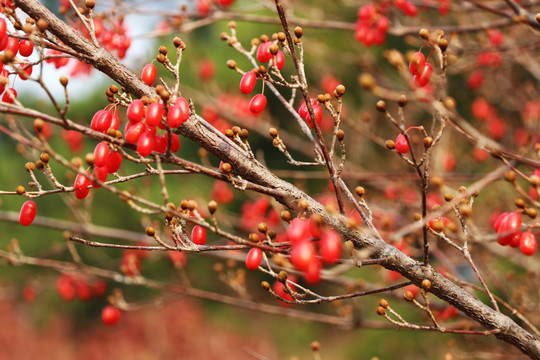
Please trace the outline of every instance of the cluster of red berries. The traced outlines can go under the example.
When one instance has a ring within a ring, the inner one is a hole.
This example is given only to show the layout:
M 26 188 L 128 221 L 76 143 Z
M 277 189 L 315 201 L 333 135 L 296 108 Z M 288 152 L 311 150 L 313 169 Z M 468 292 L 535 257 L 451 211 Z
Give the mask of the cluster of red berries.
M 16 59 L 16 55 L 26 58 L 32 55 L 34 48 L 32 41 L 28 39 L 20 39 L 10 36 L 7 32 L 7 24 L 4 18 L 0 18 L 0 51 L 9 59 L 15 59 L 14 63 L 19 64 L 17 69 L 13 63 L 12 66 L 22 80 L 26 80 L 31 76 L 33 68 L 27 59 Z M 7 90 L 3 84 L 0 87 L 0 93 L 3 93 L 2 98 L 2 102 L 10 103 L 12 104 L 17 96 L 17 91 L 13 88 L 7 88 Z M 8 78 L 9 73 L 4 64 L 0 62 L 0 77 Z
M 57 278 L 56 285 L 56 289 L 61 299 L 66 302 L 70 302 L 76 298 L 77 298 L 81 301 L 89 301 L 94 297 L 102 297 L 106 294 L 107 288 L 107 283 L 101 279 L 95 280 L 91 285 L 85 277 L 65 274 L 63 274 Z
M 488 103 L 484 98 L 478 97 L 473 102 L 471 106 L 471 111 L 474 117 L 480 121 L 486 123 L 488 133 L 496 140 L 501 139 L 506 133 L 507 126 L 504 120 L 499 116 L 496 108 Z
M 522 232 L 521 229 L 522 222 L 521 217 L 517 212 L 505 212 L 500 214 L 493 225 L 494 229 L 498 235 L 498 243 L 503 246 L 519 247 L 522 253 L 529 256 L 532 255 L 536 252 L 537 242 L 534 234 L 530 231 Z
M 413 75 L 413 79 L 415 83 L 418 87 L 423 87 L 427 85 L 430 80 L 432 75 L 433 69 L 432 65 L 426 61 L 424 54 L 420 52 L 415 52 L 412 56 L 410 60 L 409 67 L 409 72 Z
M 317 284 L 320 280 L 320 274 L 322 267 L 322 262 L 333 264 L 337 262 L 341 256 L 342 246 L 341 236 L 333 230 L 322 229 L 313 216 L 308 219 L 296 218 L 291 221 L 287 233 L 287 238 L 291 243 L 290 260 L 294 267 L 303 273 L 305 281 L 311 284 Z M 317 256 L 316 239 L 319 239 L 318 243 L 319 247 L 319 256 Z
M 373 45 L 383 45 L 386 39 L 386 34 L 388 30 L 390 23 L 387 17 L 383 15 L 381 9 L 374 4 L 370 3 L 361 7 L 358 11 L 357 16 L 357 20 L 355 28 L 355 39 L 359 42 L 363 43 L 365 46 L 369 47 Z

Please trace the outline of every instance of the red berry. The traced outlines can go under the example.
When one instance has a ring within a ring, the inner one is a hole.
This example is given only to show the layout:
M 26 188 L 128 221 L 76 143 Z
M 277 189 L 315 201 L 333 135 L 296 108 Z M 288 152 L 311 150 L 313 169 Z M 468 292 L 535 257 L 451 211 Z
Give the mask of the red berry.
M 92 184 L 93 188 L 100 188 L 101 186 L 97 181 L 101 182 L 102 183 L 106 181 L 108 174 L 107 168 L 106 166 L 102 166 L 102 167 L 97 166 L 93 169 L 91 177 L 93 181 Z
M 266 97 L 262 94 L 256 94 L 251 100 L 249 104 L 249 109 L 251 113 L 257 115 L 259 114 L 265 109 L 267 101 Z
M 279 70 L 281 70 L 284 66 L 285 61 L 285 57 L 282 51 L 280 50 L 279 49 L 275 56 L 275 62 L 278 69 Z M 274 62 L 274 61 L 273 57 L 270 61 L 269 65 L 272 66 Z
M 327 230 L 322 236 L 319 243 L 320 245 L 320 249 L 319 251 L 323 261 L 327 263 L 335 263 L 340 258 L 342 249 L 342 243 L 341 238 L 338 233 L 332 230 Z
M 399 134 L 396 139 L 395 144 L 396 149 L 399 153 L 404 154 L 408 152 L 409 150 L 409 146 L 406 138 L 403 134 Z
M 36 215 L 36 211 L 37 211 L 35 202 L 31 200 L 27 200 L 22 206 L 20 210 L 19 219 L 20 224 L 24 226 L 29 226 L 34 220 Z
M 110 152 L 108 144 L 104 142 L 100 142 L 95 148 L 94 153 L 94 164 L 97 166 L 106 166 L 108 162 Z
M 162 104 L 158 102 L 154 102 L 149 105 L 148 106 L 146 114 L 146 121 L 147 125 L 152 126 L 158 126 L 161 122 L 162 117 L 164 116 L 165 112 L 163 104 Z
M 195 244 L 200 245 L 204 245 L 206 242 L 206 229 L 203 227 L 199 225 L 195 225 L 192 231 L 191 238 L 192 242 Z
M 409 66 L 409 70 L 412 75 L 416 75 L 420 73 L 424 68 L 426 63 L 426 60 L 424 54 L 420 52 L 416 52 L 416 53 L 412 55 Z
M 504 246 L 509 245 L 513 247 L 519 247 L 519 240 L 521 233 L 521 218 L 519 214 L 515 212 L 505 212 L 500 215 L 494 223 L 494 227 L 495 231 L 499 234 L 498 241 L 499 244 Z
M 255 73 L 253 71 L 249 71 L 244 74 L 240 82 L 240 91 L 244 94 L 248 94 L 252 92 L 256 84 L 257 77 Z
M 107 305 L 102 311 L 101 316 L 102 323 L 108 326 L 112 326 L 117 324 L 120 320 L 122 314 L 120 310 L 115 307 L 111 305 Z
M 261 264 L 262 258 L 262 250 L 258 248 L 252 248 L 248 253 L 245 261 L 246 267 L 247 269 L 252 270 L 256 270 L 259 266 Z
M 15 89 L 11 88 L 7 88 L 2 97 L 2 102 L 13 104 L 15 99 L 17 98 L 17 92 Z
M 107 110 L 98 110 L 94 115 L 91 121 L 91 128 L 96 131 L 102 132 L 106 132 L 111 126 L 111 124 L 113 120 L 113 116 L 111 112 Z
M 155 144 L 155 135 L 151 132 L 153 131 L 147 131 L 140 135 L 140 136 L 137 142 L 137 152 L 143 157 L 150 155 L 154 148 Z
M 313 244 L 310 240 L 302 240 L 293 244 L 290 253 L 290 258 L 291 262 L 298 270 L 302 271 L 306 271 L 309 267 L 310 263 L 316 259 L 316 253 L 315 248 Z
M 0 18 L 0 39 L 4 39 L 2 38 L 7 37 L 7 26 L 6 22 L 4 18 Z
M 113 151 L 109 153 L 109 155 L 108 160 L 106 165 L 107 171 L 110 174 L 117 172 L 121 165 L 123 159 L 122 155 L 119 152 Z
M 70 276 L 66 275 L 61 275 L 56 282 L 56 288 L 59 295 L 63 301 L 68 302 L 72 301 L 76 294 L 76 289 L 73 280 Z
M 175 153 L 176 152 L 180 149 L 180 140 L 178 135 L 173 133 L 171 136 L 171 152 Z M 168 145 L 168 133 L 165 133 L 165 139 Z
M 315 285 L 319 283 L 321 278 L 321 274 L 322 264 L 320 260 L 316 258 L 314 258 L 309 264 L 307 268 L 304 272 L 304 279 L 307 283 L 311 285 Z
M 537 242 L 535 236 L 532 232 L 528 231 L 523 233 L 522 233 L 520 237 L 520 249 L 523 254 L 529 256 L 533 255 L 536 251 L 537 247 Z
M 169 107 L 167 115 L 167 120 L 169 127 L 173 128 L 177 128 L 183 124 L 189 117 L 189 107 L 190 106 L 186 105 L 187 111 L 180 105 L 174 105 Z M 183 100 L 187 102 L 183 97 Z
M 76 176 L 74 185 L 75 195 L 78 199 L 85 199 L 88 194 L 90 190 L 88 187 L 92 185 L 92 183 L 90 179 L 87 174 L 82 174 L 80 173 Z
M 19 52 L 21 56 L 26 57 L 30 56 L 32 54 L 34 47 L 32 41 L 25 39 L 24 39 L 20 41 L 19 46 Z
M 19 40 L 13 37 L 8 37 L 6 47 L 4 50 L 4 52 L 10 52 L 12 53 L 12 57 L 14 57 L 17 55 L 19 48 Z
M 145 123 L 141 122 L 136 123 L 128 122 L 127 121 L 125 128 L 124 134 L 126 142 L 133 144 L 137 143 L 137 142 L 143 133 L 147 131 L 147 127 Z
M 145 114 L 145 111 L 144 104 L 141 99 L 136 99 L 132 101 L 132 102 L 128 107 L 127 112 L 127 116 L 130 122 L 140 122 L 143 118 Z
M 154 64 L 148 64 L 144 66 L 144 67 L 141 74 L 141 80 L 147 84 L 147 85 L 151 85 L 154 81 L 156 77 L 157 73 L 157 70 Z
M 23 80 L 25 80 L 29 79 L 32 73 L 33 69 L 33 67 L 28 65 L 30 64 L 27 62 L 23 62 L 19 65 L 22 71 L 23 72 L 19 73 L 19 77 Z
M 432 75 L 432 73 L 433 69 L 431 64 L 427 63 L 426 63 L 424 67 L 420 72 L 419 74 L 414 75 L 413 79 L 418 87 L 424 87 L 429 82 Z
M 159 153 L 163 154 L 166 152 L 167 146 L 167 140 L 164 135 L 159 135 L 155 137 L 155 141 L 154 148 L 153 150 Z
M 288 229 L 287 230 L 287 236 L 289 240 L 294 244 L 294 243 L 302 241 L 311 239 L 311 232 L 309 223 L 307 220 L 296 218 L 291 221 Z
M 270 53 L 270 49 L 269 49 L 272 44 L 272 42 L 271 41 L 267 41 L 260 44 L 257 50 L 257 60 L 262 63 L 265 63 L 272 59 L 272 54 Z

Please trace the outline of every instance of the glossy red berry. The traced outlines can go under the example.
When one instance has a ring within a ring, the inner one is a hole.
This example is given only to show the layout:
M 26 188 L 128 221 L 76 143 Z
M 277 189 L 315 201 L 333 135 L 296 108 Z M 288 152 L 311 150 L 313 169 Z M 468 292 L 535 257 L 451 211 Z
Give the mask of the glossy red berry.
M 111 124 L 113 120 L 113 115 L 110 111 L 106 110 L 98 110 L 94 115 L 91 121 L 91 128 L 96 131 L 102 132 L 106 132 L 111 126 Z
M 523 232 L 520 237 L 520 249 L 523 254 L 529 256 L 533 255 L 536 251 L 537 247 L 537 243 L 535 235 L 532 232 L 528 231 L 527 232 Z
M 167 120 L 169 127 L 173 128 L 177 128 L 183 124 L 189 117 L 189 107 L 190 106 L 186 105 L 187 111 L 180 105 L 174 105 L 169 107 L 167 115 Z M 182 98 L 184 101 L 186 100 Z M 187 105 L 187 100 L 186 103 Z
M 32 41 L 25 39 L 24 39 L 20 41 L 19 46 L 19 54 L 24 57 L 27 57 L 31 55 L 34 49 L 34 47 Z
M 173 133 L 171 136 L 171 152 L 175 153 L 176 152 L 180 149 L 180 140 L 178 135 Z M 164 137 L 165 137 L 165 141 L 167 142 L 168 145 L 168 133 L 166 133 Z
M 395 144 L 396 149 L 399 153 L 404 154 L 408 152 L 409 150 L 409 146 L 406 138 L 403 134 L 399 134 L 396 139 Z
M 157 70 L 154 64 L 148 64 L 144 66 L 144 67 L 141 74 L 141 80 L 147 84 L 147 85 L 151 85 L 154 81 L 156 77 L 157 73 Z
M 259 266 L 261 264 L 262 258 L 262 250 L 258 248 L 252 248 L 248 253 L 245 261 L 246 267 L 247 269 L 252 270 L 256 270 Z
M 140 136 L 137 142 L 137 152 L 143 157 L 150 155 L 154 148 L 155 144 L 155 135 L 151 132 L 153 131 L 147 131 L 140 135 Z
M 167 146 L 167 140 L 164 135 L 157 135 L 155 138 L 154 151 L 163 154 L 166 152 Z
M 106 165 L 107 171 L 110 174 L 117 172 L 121 165 L 123 159 L 122 155 L 119 152 L 113 151 L 109 153 L 109 155 L 108 160 Z
M 267 103 L 267 101 L 266 97 L 262 94 L 256 94 L 251 100 L 249 104 L 249 109 L 251 113 L 257 115 L 261 113 L 265 108 Z
M 203 227 L 199 225 L 195 225 L 192 231 L 191 235 L 191 239 L 194 244 L 200 245 L 204 245 L 206 242 L 206 229 Z
M 19 219 L 20 224 L 24 226 L 28 226 L 34 221 L 36 214 L 37 209 L 36 206 L 35 202 L 31 200 L 27 200 L 22 206 L 20 210 Z
M 126 142 L 133 144 L 137 143 L 137 142 L 143 133 L 147 131 L 147 127 L 145 123 L 141 122 L 136 123 L 128 122 L 127 121 L 125 128 L 124 134 Z
M 409 66 L 409 70 L 412 75 L 416 75 L 420 73 L 424 68 L 426 61 L 424 54 L 420 52 L 415 52 L 417 53 L 413 54 L 410 60 Z
M 102 311 L 101 316 L 102 323 L 105 325 L 110 326 L 116 325 L 120 320 L 122 314 L 120 310 L 115 307 L 111 305 L 107 305 Z
M 94 152 L 94 164 L 97 166 L 106 166 L 108 162 L 110 152 L 108 144 L 104 142 L 101 142 L 95 147 Z
M 13 104 L 15 99 L 17 98 L 17 92 L 15 89 L 11 88 L 7 88 L 2 97 L 2 102 Z
M 424 87 L 430 81 L 432 74 L 433 69 L 431 64 L 427 63 L 426 63 L 423 69 L 417 74 L 413 77 L 414 81 L 418 87 Z
M 257 78 L 256 74 L 252 71 L 247 71 L 243 76 L 240 82 L 240 91 L 244 94 L 248 94 L 252 92 L 256 84 Z
M 90 190 L 88 187 L 92 185 L 92 181 L 90 179 L 87 174 L 82 174 L 80 173 L 76 176 L 74 185 L 75 195 L 78 199 L 85 199 L 88 194 Z
M 0 39 L 7 37 L 7 24 L 4 18 L 0 18 Z
M 272 59 L 272 55 L 270 52 L 270 47 L 273 43 L 269 41 L 267 41 L 260 44 L 257 50 L 256 56 L 258 61 L 262 63 L 265 63 Z
M 157 102 L 156 102 L 149 104 L 146 113 L 146 121 L 147 125 L 152 126 L 157 126 L 160 124 L 165 112 L 163 104 Z
M 494 229 L 499 235 L 498 239 L 498 243 L 503 246 L 508 245 L 515 247 L 519 247 L 520 243 L 519 239 L 521 234 L 521 226 L 522 222 L 519 214 L 515 212 L 505 212 L 500 215 L 497 219 L 494 224 Z
M 134 99 L 128 107 L 127 112 L 127 116 L 130 122 L 139 122 L 144 118 L 145 112 L 144 103 L 139 99 Z
M 100 188 L 101 186 L 98 182 L 98 181 L 102 183 L 106 181 L 108 174 L 107 167 L 105 166 L 97 166 L 93 169 L 91 177 L 93 181 L 92 184 L 93 188 Z
M 19 40 L 13 37 L 8 37 L 6 47 L 4 50 L 5 53 L 10 52 L 11 52 L 13 58 L 14 57 L 17 55 L 17 54 L 19 50 Z
M 307 283 L 311 285 L 315 285 L 319 283 L 321 279 L 322 262 L 317 258 L 314 258 L 309 264 L 307 268 L 304 272 L 304 279 Z

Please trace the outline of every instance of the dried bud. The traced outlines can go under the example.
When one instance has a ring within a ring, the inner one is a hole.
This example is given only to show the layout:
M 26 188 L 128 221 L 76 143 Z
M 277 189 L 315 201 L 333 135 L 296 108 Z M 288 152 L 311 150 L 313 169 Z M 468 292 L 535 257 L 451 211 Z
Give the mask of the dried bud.
M 147 227 L 146 230 L 146 235 L 150 237 L 154 237 L 155 235 L 155 229 L 152 227 Z
M 382 308 L 387 308 L 389 306 L 388 301 L 384 299 L 380 299 L 379 302 L 379 306 L 384 307 Z
M 64 86 L 64 87 L 68 85 L 69 80 L 67 76 L 63 75 L 61 76 L 60 76 L 59 80 L 62 86 Z
M 433 143 L 433 138 L 428 136 L 429 137 L 425 137 L 423 142 L 426 149 L 430 147 Z
M 271 287 L 269 283 L 267 281 L 263 281 L 262 283 L 261 281 L 261 286 L 264 290 L 269 291 L 271 291 Z
M 285 283 L 288 277 L 288 275 L 286 271 L 283 270 L 278 273 L 277 280 L 281 282 L 281 283 Z
M 386 148 L 390 150 L 391 150 L 395 149 L 395 145 L 396 146 L 394 141 L 392 140 L 386 140 Z
M 40 160 L 44 163 L 48 163 L 49 161 L 49 154 L 47 153 L 41 153 L 40 158 Z
M 375 86 L 376 85 L 374 77 L 372 75 L 367 73 L 362 73 L 359 78 L 359 82 L 362 87 L 367 90 L 372 90 Z
M 266 234 L 268 230 L 267 224 L 265 223 L 260 223 L 259 225 L 258 223 L 257 230 L 261 233 Z
M 218 203 L 216 201 L 212 200 L 208 203 L 208 209 L 210 213 L 210 214 L 214 214 L 216 212 L 218 205 Z
M 431 288 L 431 281 L 428 279 L 424 279 L 421 284 L 422 288 L 427 291 L 428 290 Z
M 269 131 L 270 136 L 273 136 L 271 137 L 276 138 L 278 135 L 278 130 L 275 128 L 270 128 Z
M 85 4 L 88 9 L 93 9 L 95 6 L 95 1 L 93 0 L 85 0 Z
M 515 203 L 516 207 L 521 208 L 519 209 L 523 209 L 527 206 L 526 205 L 525 201 L 521 198 L 517 198 L 516 200 L 515 198 Z
M 386 314 L 386 312 L 384 308 L 380 306 L 377 306 L 376 311 L 376 313 L 381 316 L 387 315 Z
M 22 195 L 22 194 L 26 193 L 26 191 L 24 187 L 20 185 L 16 187 L 16 192 L 18 195 Z
M 386 103 L 382 100 L 378 100 L 376 104 L 376 109 L 381 112 L 386 112 L 387 106 L 386 108 Z
M 414 299 L 414 295 L 410 290 L 406 290 L 404 294 L 404 298 L 408 301 L 412 301 Z
M 341 142 L 344 140 L 345 133 L 343 133 L 345 132 L 341 129 L 340 128 L 336 134 L 337 140 Z
M 430 34 L 428 29 L 424 28 L 422 28 L 421 30 L 420 28 L 419 35 L 422 39 L 427 40 L 429 38 L 429 34 Z
M 234 70 L 237 69 L 237 64 L 235 60 L 230 59 L 230 60 L 227 61 L 227 65 L 229 68 Z
M 289 222 L 291 219 L 291 215 L 289 211 L 285 210 L 283 210 L 280 214 L 281 219 L 284 221 Z
M 256 243 L 258 243 L 260 241 L 259 237 L 257 233 L 250 233 L 249 236 L 249 241 Z
M 297 39 L 301 39 L 303 35 L 303 29 L 301 27 L 297 26 L 294 30 L 294 33 Z
M 357 195 L 360 197 L 362 197 L 365 193 L 365 189 L 363 187 L 359 186 L 355 189 Z
M 405 94 L 401 94 L 398 98 L 398 104 L 400 107 L 404 107 L 407 103 L 408 100 L 406 95 Z

